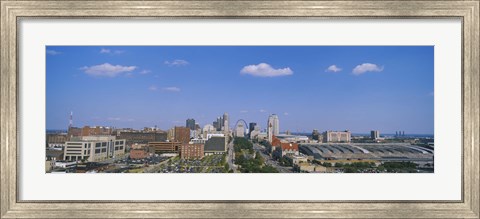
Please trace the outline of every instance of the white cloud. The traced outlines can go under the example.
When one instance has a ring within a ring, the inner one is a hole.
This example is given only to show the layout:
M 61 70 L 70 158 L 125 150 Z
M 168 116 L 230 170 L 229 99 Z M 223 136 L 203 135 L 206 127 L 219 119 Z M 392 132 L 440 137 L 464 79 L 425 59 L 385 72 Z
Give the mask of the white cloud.
M 100 50 L 100 53 L 110 53 L 111 51 L 111 50 L 103 48 Z
M 152 87 L 151 85 L 148 89 L 151 91 L 156 91 L 158 88 L 157 87 L 152 85 Z
M 360 65 L 358 65 L 353 69 L 352 73 L 355 75 L 360 75 L 367 72 L 379 72 L 383 71 L 384 67 L 380 67 L 375 64 L 369 63 L 364 63 Z
M 262 109 L 260 109 L 259 112 L 263 113 L 268 112 L 266 110 Z
M 184 66 L 189 64 L 189 62 L 185 60 L 184 60 L 176 59 L 178 60 L 169 61 L 165 61 L 164 64 L 171 66 Z
M 108 63 L 98 65 L 92 66 L 87 67 L 87 66 L 81 68 L 85 73 L 92 76 L 103 77 L 115 77 L 122 73 L 134 71 L 137 67 L 135 66 L 130 66 L 112 65 Z
M 63 53 L 58 51 L 52 50 L 46 50 L 46 53 L 49 55 L 59 55 Z
M 283 115 L 288 116 L 290 114 L 288 112 L 284 112 Z
M 341 72 L 339 71 L 343 70 L 335 65 L 332 65 L 328 67 L 325 71 L 326 72 L 333 72 L 337 73 L 335 72 Z
M 249 74 L 254 76 L 263 77 L 272 77 L 283 76 L 292 75 L 293 71 L 288 67 L 284 68 L 274 69 L 273 67 L 266 63 L 261 63 L 257 65 L 250 65 L 246 66 L 241 70 L 241 74 Z
M 248 113 L 248 111 L 246 110 L 241 110 L 240 113 Z
M 164 91 L 175 92 L 179 92 L 182 90 L 180 88 L 176 87 L 164 87 L 163 89 Z
M 143 74 L 148 74 L 152 72 L 149 70 L 143 70 L 138 73 Z
M 117 54 L 122 54 L 125 52 L 122 50 L 113 50 L 102 48 L 100 51 L 101 54 L 112 54 L 119 55 Z

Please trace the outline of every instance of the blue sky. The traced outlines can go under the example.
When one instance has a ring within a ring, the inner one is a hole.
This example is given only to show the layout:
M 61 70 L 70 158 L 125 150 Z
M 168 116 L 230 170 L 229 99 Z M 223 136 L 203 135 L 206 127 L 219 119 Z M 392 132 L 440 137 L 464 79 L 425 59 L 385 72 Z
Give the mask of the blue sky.
M 121 47 L 105 46 L 47 46 L 46 51 L 47 63 L 46 78 L 47 118 L 47 129 L 67 129 L 69 113 L 73 110 L 74 126 L 93 125 L 138 128 L 158 126 L 163 129 L 185 124 L 186 118 L 194 118 L 202 127 L 227 111 L 234 122 L 240 119 L 257 123 L 264 129 L 269 114 L 279 114 L 281 131 L 310 132 L 314 129 L 323 130 L 350 130 L 355 133 L 366 133 L 372 130 L 378 130 L 382 133 L 394 133 L 399 129 L 411 134 L 434 134 L 434 48 L 430 46 L 125 46 Z

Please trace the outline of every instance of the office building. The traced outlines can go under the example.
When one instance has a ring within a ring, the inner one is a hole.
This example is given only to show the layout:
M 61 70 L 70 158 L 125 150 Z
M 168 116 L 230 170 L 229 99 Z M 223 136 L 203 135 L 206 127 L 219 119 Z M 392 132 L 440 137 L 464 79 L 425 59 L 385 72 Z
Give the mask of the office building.
M 371 133 L 371 138 L 372 140 L 376 140 L 380 138 L 380 134 L 379 131 L 375 130 L 372 130 Z
M 174 141 L 176 142 L 180 142 L 183 144 L 189 143 L 190 139 L 190 129 L 187 127 L 175 127 L 174 132 Z
M 180 150 L 180 158 L 183 159 L 199 159 L 203 158 L 204 154 L 204 145 L 202 144 L 187 144 L 189 143 L 181 145 Z
M 349 143 L 351 140 L 351 135 L 350 131 L 346 130 L 344 131 L 327 131 L 323 133 L 323 142 L 328 143 Z
M 258 123 L 252 122 L 250 123 L 249 124 L 249 130 L 248 134 L 251 135 L 251 132 L 254 131 L 255 127 L 257 124 Z
M 76 161 L 85 160 L 91 162 L 95 162 L 117 157 L 125 154 L 126 143 L 125 139 L 116 139 L 115 136 L 83 136 L 85 137 L 71 139 L 65 143 L 64 160 L 72 161 Z
M 279 119 L 277 115 L 275 114 L 273 114 L 269 116 L 267 123 L 267 129 L 268 141 L 271 142 L 272 142 L 273 136 L 279 134 Z
M 274 135 L 279 135 L 279 119 L 278 115 L 274 114 L 270 115 L 268 120 L 270 125 L 271 123 L 272 125 L 273 136 Z
M 186 127 L 190 129 L 191 130 L 195 130 L 195 120 L 192 118 L 190 118 L 186 120 Z
M 228 113 L 225 112 L 223 116 L 223 126 L 224 134 L 228 134 L 230 132 L 229 127 L 229 117 Z
M 181 143 L 179 142 L 149 142 L 148 145 L 148 147 L 152 149 L 156 154 L 171 153 L 178 153 Z
M 316 141 L 320 140 L 320 137 L 321 135 L 317 129 L 314 129 L 312 133 L 312 140 L 318 140 Z

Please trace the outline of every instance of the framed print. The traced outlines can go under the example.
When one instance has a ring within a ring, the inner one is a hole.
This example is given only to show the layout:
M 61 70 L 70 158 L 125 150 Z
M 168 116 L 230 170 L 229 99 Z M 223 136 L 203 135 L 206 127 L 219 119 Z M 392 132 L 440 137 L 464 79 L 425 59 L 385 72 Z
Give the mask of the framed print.
M 255 217 L 329 218 L 334 217 L 378 218 L 479 218 L 479 1 L 305 1 L 2 1 L 1 11 L 1 218 L 158 218 L 163 217 L 202 218 Z

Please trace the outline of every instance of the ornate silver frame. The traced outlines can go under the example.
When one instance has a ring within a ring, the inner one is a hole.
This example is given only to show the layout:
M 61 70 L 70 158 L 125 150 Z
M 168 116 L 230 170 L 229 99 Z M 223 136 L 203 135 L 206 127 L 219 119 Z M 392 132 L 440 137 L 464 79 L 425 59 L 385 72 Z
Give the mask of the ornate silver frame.
M 480 195 L 479 172 L 480 103 L 479 44 L 479 0 L 465 1 L 454 0 L 436 1 L 386 1 L 382 0 L 372 1 L 282 1 L 208 1 L 105 1 L 101 0 L 89 1 L 85 0 L 73 1 L 56 0 L 50 1 L 37 0 L 29 1 L 1 0 L 1 92 L 0 141 L 1 201 L 1 218 L 155 218 L 160 217 L 191 218 L 224 218 L 228 217 L 255 218 L 277 218 L 284 217 L 319 218 L 346 217 L 363 218 L 479 218 L 479 199 Z M 105 17 L 136 17 L 241 18 L 291 17 L 360 18 L 462 18 L 462 58 L 463 64 L 462 87 L 463 179 L 462 201 L 433 201 L 427 202 L 417 201 L 356 201 L 350 202 L 274 201 L 224 201 L 130 202 L 90 201 L 66 202 L 38 202 L 20 201 L 17 197 L 18 121 L 18 76 L 17 25 L 19 20 L 27 17 L 59 17 L 74 18 Z

